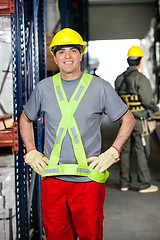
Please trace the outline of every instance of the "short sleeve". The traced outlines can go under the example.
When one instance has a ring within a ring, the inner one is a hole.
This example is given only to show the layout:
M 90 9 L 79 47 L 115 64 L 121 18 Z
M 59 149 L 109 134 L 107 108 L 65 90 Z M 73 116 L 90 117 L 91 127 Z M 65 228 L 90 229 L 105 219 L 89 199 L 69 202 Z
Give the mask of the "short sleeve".
M 38 119 L 40 117 L 41 111 L 41 98 L 39 89 L 38 84 L 34 89 L 29 99 L 24 108 L 24 111 L 26 115 L 29 119 L 33 121 Z
M 104 92 L 103 96 L 104 96 L 103 102 L 104 106 L 104 113 L 113 121 L 117 121 L 119 119 L 127 112 L 128 108 L 127 106 L 121 99 L 114 89 L 110 84 L 111 83 L 108 82 L 104 83 Z

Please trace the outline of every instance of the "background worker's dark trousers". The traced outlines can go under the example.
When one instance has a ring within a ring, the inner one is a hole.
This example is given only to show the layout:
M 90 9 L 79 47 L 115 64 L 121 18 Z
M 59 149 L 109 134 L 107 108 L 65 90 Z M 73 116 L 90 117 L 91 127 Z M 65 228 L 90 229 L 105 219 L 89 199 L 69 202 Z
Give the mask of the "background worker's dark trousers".
M 120 182 L 121 188 L 124 187 L 129 187 L 131 182 L 130 166 L 132 151 L 134 147 L 136 154 L 136 158 L 132 159 L 136 162 L 137 174 L 139 185 L 139 190 L 147 188 L 150 186 L 150 173 L 148 165 L 148 161 L 145 154 L 144 148 L 142 144 L 142 140 L 140 134 L 141 131 L 142 133 L 142 128 L 141 121 L 137 119 L 136 120 L 136 124 L 130 138 L 128 140 L 125 146 L 122 150 L 121 152 L 120 171 Z M 147 152 L 149 156 L 150 150 L 150 140 L 149 136 L 145 136 L 146 146 Z

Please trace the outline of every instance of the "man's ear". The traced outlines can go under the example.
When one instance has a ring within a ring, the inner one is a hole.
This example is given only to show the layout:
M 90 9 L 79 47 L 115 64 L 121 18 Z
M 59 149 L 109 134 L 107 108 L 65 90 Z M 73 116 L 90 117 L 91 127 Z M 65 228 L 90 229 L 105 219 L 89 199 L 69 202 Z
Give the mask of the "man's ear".
M 55 55 L 53 55 L 54 60 L 57 66 L 57 63 Z
M 80 61 L 81 62 L 82 61 L 83 55 L 81 52 Z

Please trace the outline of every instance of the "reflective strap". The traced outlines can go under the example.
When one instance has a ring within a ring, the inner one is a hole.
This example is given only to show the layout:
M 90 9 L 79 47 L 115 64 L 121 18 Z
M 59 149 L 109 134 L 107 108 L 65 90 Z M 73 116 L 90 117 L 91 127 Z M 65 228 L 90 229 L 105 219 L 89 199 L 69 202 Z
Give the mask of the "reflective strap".
M 44 169 L 44 174 L 51 173 L 59 173 L 59 168 L 52 168 L 54 169 L 50 168 L 52 169 Z
M 130 97 L 131 101 L 139 101 L 138 95 L 131 95 Z
M 144 107 L 142 106 L 135 106 L 137 107 L 130 106 L 130 108 L 129 108 L 131 112 L 136 112 L 144 110 Z
M 84 88 L 84 86 L 80 86 L 80 88 L 79 88 L 77 93 L 74 99 L 75 101 L 79 101 L 78 100 Z
M 128 95 L 120 95 L 121 99 L 125 102 L 129 109 L 129 106 Z
M 58 145 L 60 141 L 64 130 L 64 128 L 60 128 L 60 130 L 59 130 L 56 142 Z
M 59 168 L 52 168 L 50 169 L 46 169 L 44 170 L 44 174 L 49 173 L 59 173 Z M 82 173 L 88 173 L 89 175 L 90 171 L 90 170 L 82 168 L 77 168 L 77 172 Z
M 57 165 L 56 169 L 51 166 L 50 168 L 45 168 L 44 173 L 42 176 L 42 180 L 43 179 L 47 176 L 52 176 L 69 175 L 74 175 L 88 177 L 92 180 L 100 183 L 104 183 L 107 179 L 109 175 L 109 172 L 107 170 L 103 173 L 102 173 L 91 168 L 87 166 L 85 167 L 87 168 L 79 168 L 77 164 L 60 164 L 62 165 Z
M 59 96 L 60 101 L 62 101 L 64 99 L 59 85 L 56 87 L 57 91 L 57 92 Z
M 129 105 L 132 106 L 136 106 L 140 107 L 141 102 L 129 102 Z
M 78 144 L 79 142 L 78 137 L 76 131 L 74 127 L 70 128 L 70 129 L 74 138 L 75 144 Z
M 87 169 L 79 168 L 77 168 L 77 172 L 86 173 L 90 174 L 89 173 L 91 172 Z

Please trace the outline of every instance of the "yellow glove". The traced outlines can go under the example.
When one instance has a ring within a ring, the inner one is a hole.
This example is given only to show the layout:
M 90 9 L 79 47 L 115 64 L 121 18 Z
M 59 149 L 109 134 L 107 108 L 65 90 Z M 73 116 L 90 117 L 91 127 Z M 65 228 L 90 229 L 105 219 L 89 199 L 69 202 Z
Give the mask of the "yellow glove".
M 40 175 L 42 175 L 44 171 L 45 166 L 48 165 L 49 161 L 49 160 L 46 156 L 39 152 L 35 149 L 30 150 L 27 154 L 26 154 L 24 159 L 27 164 L 31 166 L 32 169 Z
M 87 162 L 89 163 L 90 162 L 92 163 L 88 166 L 92 168 L 93 168 L 98 171 L 100 172 L 104 172 L 106 170 L 113 164 L 119 161 L 120 159 L 120 154 L 118 150 L 113 146 L 111 147 L 106 151 L 98 156 L 99 157 L 95 156 L 87 158 Z

